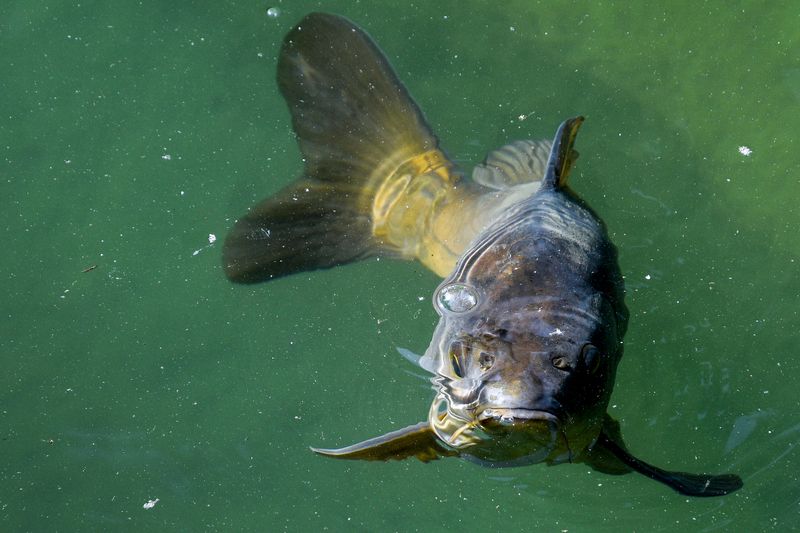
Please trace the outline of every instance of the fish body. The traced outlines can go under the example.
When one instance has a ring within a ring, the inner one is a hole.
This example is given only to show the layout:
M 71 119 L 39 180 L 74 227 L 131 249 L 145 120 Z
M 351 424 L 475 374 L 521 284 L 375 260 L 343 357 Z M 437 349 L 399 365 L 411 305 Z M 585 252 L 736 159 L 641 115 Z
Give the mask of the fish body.
M 742 487 L 741 478 L 665 471 L 634 457 L 624 445 L 619 425 L 607 413 L 628 320 L 617 252 L 600 217 L 569 186 L 568 177 L 578 155 L 573 146 L 583 117 L 568 119 L 560 125 L 553 140 L 518 140 L 489 153 L 468 177 L 447 157 L 423 116 L 377 46 L 359 27 L 339 16 L 316 13 L 306 17 L 285 37 L 278 64 L 278 84 L 292 115 L 292 122 L 306 165 L 302 176 L 240 218 L 226 239 L 222 259 L 228 278 L 239 283 L 261 282 L 302 271 L 329 268 L 374 256 L 416 260 L 444 279 L 432 298 L 440 319 L 419 366 L 431 373 L 435 396 L 425 421 L 341 449 L 314 449 L 318 454 L 345 459 L 384 460 L 414 457 L 424 461 L 455 455 L 491 467 L 533 464 L 583 463 L 608 474 L 641 473 L 689 496 L 723 495 Z
M 553 170 L 536 193 L 513 205 L 478 236 L 434 295 L 434 304 L 441 317 L 421 364 L 435 373 L 439 405 L 428 419 L 437 437 L 447 445 L 491 466 L 543 461 L 552 464 L 577 461 L 594 444 L 602 428 L 629 316 L 623 300 L 623 283 L 616 252 L 603 223 L 591 209 L 565 187 L 566 178 Z M 565 122 L 556 142 L 576 131 L 581 119 Z M 559 163 L 555 152 L 553 164 Z

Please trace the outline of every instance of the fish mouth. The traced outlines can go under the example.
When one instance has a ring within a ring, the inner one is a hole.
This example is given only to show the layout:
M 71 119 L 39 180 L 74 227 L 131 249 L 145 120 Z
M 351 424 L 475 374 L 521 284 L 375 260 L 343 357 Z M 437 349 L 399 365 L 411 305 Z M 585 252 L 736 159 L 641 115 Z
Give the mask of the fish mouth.
M 523 408 L 495 408 L 489 407 L 484 409 L 477 417 L 479 421 L 482 425 L 492 425 L 495 423 L 506 426 L 534 422 L 544 422 L 557 428 L 561 426 L 560 419 L 554 414 L 548 411 L 535 409 Z
M 569 461 L 572 457 L 562 421 L 554 413 L 543 410 L 526 408 L 488 407 L 479 411 L 475 411 L 471 420 L 461 420 L 445 414 L 433 426 L 438 435 L 446 445 L 458 450 L 468 460 L 493 467 L 518 466 L 548 461 L 553 457 L 562 455 L 565 450 Z
M 463 451 L 476 458 L 490 459 L 494 461 L 524 457 L 533 462 L 540 462 L 557 446 L 564 435 L 564 426 L 560 418 L 550 411 L 525 407 L 475 407 L 463 409 L 451 409 L 447 397 L 442 394 L 437 397 L 431 406 L 429 417 L 431 428 L 442 443 L 449 448 Z

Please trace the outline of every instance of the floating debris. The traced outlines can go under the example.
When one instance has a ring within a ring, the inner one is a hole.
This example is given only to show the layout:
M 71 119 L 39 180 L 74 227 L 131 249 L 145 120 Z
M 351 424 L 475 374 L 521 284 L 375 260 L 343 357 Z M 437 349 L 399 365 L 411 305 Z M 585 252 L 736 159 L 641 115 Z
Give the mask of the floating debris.
M 752 150 L 752 149 L 746 146 L 743 145 L 738 147 L 738 149 L 739 153 L 747 157 L 751 155 L 753 151 Z
M 192 256 L 195 256 L 205 249 L 210 247 L 211 246 L 216 242 L 217 238 L 215 234 L 210 233 L 209 235 L 208 233 L 208 242 L 209 244 L 203 247 L 196 250 L 192 253 Z
M 522 121 L 526 120 L 530 117 L 535 114 L 535 111 L 530 111 L 532 112 L 525 113 L 518 115 L 517 120 L 521 122 Z
M 156 498 L 155 500 L 148 500 L 143 506 L 144 509 L 151 509 L 155 507 L 156 503 L 158 503 L 160 499 Z

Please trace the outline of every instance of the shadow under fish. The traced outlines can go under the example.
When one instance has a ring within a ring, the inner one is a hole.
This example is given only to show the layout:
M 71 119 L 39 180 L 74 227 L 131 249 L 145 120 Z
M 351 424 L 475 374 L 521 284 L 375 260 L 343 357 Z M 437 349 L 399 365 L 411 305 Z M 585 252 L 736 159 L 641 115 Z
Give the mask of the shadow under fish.
M 431 373 L 436 394 L 426 421 L 341 449 L 314 449 L 318 454 L 345 459 L 384 460 L 412 457 L 425 461 L 453 455 L 494 467 L 534 464 L 584 463 L 601 472 L 620 475 L 634 470 L 690 496 L 722 496 L 743 486 L 739 476 L 695 474 L 662 470 L 631 455 L 622 440 L 619 424 L 606 413 L 629 319 L 616 251 L 599 216 L 571 190 L 566 180 L 578 155 L 572 147 L 583 117 L 570 118 L 560 125 L 553 140 L 518 141 L 490 152 L 468 180 L 442 150 L 420 111 L 376 45 L 362 30 L 343 17 L 314 13 L 304 18 L 285 38 L 278 62 L 278 85 L 289 107 L 305 166 L 303 177 L 259 204 L 237 222 L 226 239 L 222 257 L 226 274 L 234 282 L 256 283 L 307 270 L 328 268 L 375 256 L 414 259 L 445 279 L 434 294 L 434 305 L 441 318 L 419 366 Z

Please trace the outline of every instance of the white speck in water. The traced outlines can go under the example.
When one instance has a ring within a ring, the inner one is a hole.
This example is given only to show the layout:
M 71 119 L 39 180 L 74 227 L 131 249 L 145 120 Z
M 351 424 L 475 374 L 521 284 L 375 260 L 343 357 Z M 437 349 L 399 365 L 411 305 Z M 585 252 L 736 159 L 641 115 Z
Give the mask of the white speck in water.
M 143 506 L 144 509 L 151 509 L 155 507 L 156 503 L 158 503 L 160 499 L 156 498 L 155 500 L 148 500 Z
M 651 277 L 648 273 L 646 276 L 645 274 L 645 279 L 648 280 L 652 279 L 651 278 Z
M 520 121 L 522 121 L 527 120 L 530 116 L 534 114 L 534 113 L 532 110 L 531 112 L 518 115 L 517 119 Z
M 215 234 L 208 234 L 208 242 L 209 244 L 199 249 L 195 250 L 192 254 L 192 256 L 196 256 L 202 251 L 207 248 L 211 246 L 216 242 L 217 238 Z
M 746 146 L 743 145 L 738 147 L 738 149 L 739 153 L 747 157 L 751 155 L 752 153 L 752 149 Z
M 272 18 L 276 18 L 276 17 L 280 16 L 281 12 L 279 8 L 275 7 L 270 7 L 272 8 L 267 9 L 267 15 Z
M 170 154 L 165 154 L 160 157 L 164 160 L 171 160 L 172 158 Z

